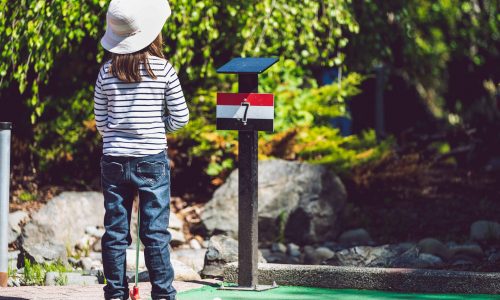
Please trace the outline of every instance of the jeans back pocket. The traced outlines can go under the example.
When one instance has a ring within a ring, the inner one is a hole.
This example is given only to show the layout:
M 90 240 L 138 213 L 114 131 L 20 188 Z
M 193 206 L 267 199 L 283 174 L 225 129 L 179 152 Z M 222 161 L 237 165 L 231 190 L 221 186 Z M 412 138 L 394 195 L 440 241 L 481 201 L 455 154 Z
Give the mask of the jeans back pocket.
M 138 177 L 142 179 L 146 183 L 151 185 L 156 183 L 162 177 L 166 174 L 165 162 L 157 161 L 144 161 L 137 164 L 137 173 Z
M 123 165 L 117 162 L 113 162 L 101 161 L 101 172 L 103 179 L 105 179 L 112 182 L 115 182 L 122 178 L 124 171 Z

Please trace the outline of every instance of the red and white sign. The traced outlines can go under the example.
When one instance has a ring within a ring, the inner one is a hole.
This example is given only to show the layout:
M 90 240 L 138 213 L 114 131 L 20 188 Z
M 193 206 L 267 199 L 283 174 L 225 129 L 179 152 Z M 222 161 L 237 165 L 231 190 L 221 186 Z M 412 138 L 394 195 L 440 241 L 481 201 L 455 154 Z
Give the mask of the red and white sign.
M 216 119 L 216 125 L 218 130 L 227 130 L 270 131 L 274 130 L 274 94 L 247 93 L 217 93 Z

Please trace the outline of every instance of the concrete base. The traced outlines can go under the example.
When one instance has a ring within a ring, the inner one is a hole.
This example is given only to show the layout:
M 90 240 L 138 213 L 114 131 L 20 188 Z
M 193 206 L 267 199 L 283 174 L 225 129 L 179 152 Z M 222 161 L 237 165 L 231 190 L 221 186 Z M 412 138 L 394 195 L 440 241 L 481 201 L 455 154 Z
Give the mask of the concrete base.
M 487 273 L 417 269 L 387 268 L 342 267 L 319 265 L 261 264 L 259 264 L 258 268 L 259 275 L 258 280 L 259 284 L 271 284 L 275 281 L 278 285 L 287 285 L 306 286 L 339 289 L 361 289 L 424 293 L 453 293 L 476 294 L 500 294 L 500 273 Z M 224 268 L 224 282 L 238 282 L 238 263 L 231 263 Z

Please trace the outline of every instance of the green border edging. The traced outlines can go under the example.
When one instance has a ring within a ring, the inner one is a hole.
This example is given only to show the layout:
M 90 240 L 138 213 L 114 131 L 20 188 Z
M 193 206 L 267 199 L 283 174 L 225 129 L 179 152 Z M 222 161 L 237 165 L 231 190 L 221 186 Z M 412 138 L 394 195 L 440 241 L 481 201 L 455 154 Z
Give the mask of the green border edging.
M 476 295 L 466 294 L 427 294 L 404 293 L 362 290 L 344 289 L 333 289 L 293 286 L 284 286 L 274 289 L 261 292 L 237 291 L 219 290 L 215 287 L 205 287 L 193 290 L 182 292 L 178 294 L 178 300 L 212 300 L 218 298 L 222 300 L 250 300 L 254 299 L 259 300 L 336 300 L 340 299 L 343 300 L 491 300 L 500 299 L 500 295 L 490 295 L 480 294 Z

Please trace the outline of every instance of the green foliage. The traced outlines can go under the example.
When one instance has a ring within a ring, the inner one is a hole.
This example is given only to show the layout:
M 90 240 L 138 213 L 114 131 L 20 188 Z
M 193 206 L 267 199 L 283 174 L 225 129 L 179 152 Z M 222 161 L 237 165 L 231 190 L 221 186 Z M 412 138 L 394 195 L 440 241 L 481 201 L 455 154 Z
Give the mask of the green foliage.
M 99 137 L 96 131 L 93 113 L 93 90 L 89 88 L 78 91 L 66 101 L 62 101 L 58 99 L 48 99 L 48 104 L 46 108 L 46 114 L 54 116 L 46 121 L 43 120 L 36 125 L 34 129 L 34 142 L 32 149 L 39 161 L 39 167 L 42 172 L 50 170 L 51 167 L 78 160 L 81 168 L 79 171 L 83 171 L 91 165 L 89 154 L 95 153 L 100 151 L 100 145 Z M 61 175 L 71 178 L 71 174 L 66 173 Z
M 352 70 L 366 72 L 381 64 L 385 64 L 392 73 L 404 78 L 413 85 L 436 116 L 444 116 L 448 112 L 467 114 L 470 107 L 484 97 L 493 98 L 484 85 L 499 82 L 497 67 L 500 54 L 500 16 L 500 3 L 496 0 L 475 0 L 399 1 L 368 0 L 364 1 L 353 1 L 352 11 L 360 27 L 360 34 L 352 36 L 346 50 L 347 59 L 346 63 Z
M 24 263 L 24 272 L 22 278 L 22 285 L 45 285 L 45 276 L 47 272 L 57 272 L 60 274 L 56 280 L 56 284 L 61 285 L 65 285 L 67 282 L 67 276 L 64 275 L 65 272 L 71 271 L 65 266 L 60 262 L 39 264 L 37 263 L 32 263 L 30 260 L 25 258 Z
M 45 0 L 28 1 L 24 0 L 16 1 L 0 0 L 1 9 L 0 14 L 0 38 L 3 47 L 0 53 L 0 89 L 7 87 L 14 79 L 19 85 L 19 89 L 22 94 L 29 86 L 31 90 L 31 95 L 26 103 L 33 108 L 32 122 L 34 123 L 36 116 L 41 116 L 45 104 L 39 102 L 39 90 L 40 84 L 47 84 L 51 68 L 61 52 L 69 51 L 81 42 L 85 36 L 97 36 L 98 32 L 101 32 L 103 11 L 106 1 L 99 0 L 87 1 Z
M 389 152 L 391 148 L 394 144 L 394 140 L 390 139 L 385 140 L 379 143 L 373 130 L 367 131 L 358 136 L 340 137 L 336 129 L 329 127 L 322 126 L 307 128 L 299 131 L 295 140 L 294 150 L 299 158 L 313 163 L 324 164 L 330 166 L 336 171 L 340 173 L 348 172 L 351 168 L 380 158 Z
M 27 191 L 23 191 L 19 194 L 18 198 L 22 201 L 25 202 L 29 202 L 33 201 L 37 199 L 37 196 L 34 194 Z
M 266 55 L 281 56 L 293 59 L 304 65 L 317 66 L 330 66 L 341 63 L 343 55 L 341 51 L 347 43 L 347 39 L 343 38 L 343 32 L 355 32 L 359 29 L 348 9 L 349 0 L 327 1 L 321 5 L 315 1 L 291 1 L 277 0 L 255 1 L 220 1 L 170 0 L 174 13 L 165 27 L 166 49 L 169 58 L 185 77 L 196 86 L 210 84 L 208 78 L 215 78 L 214 66 L 221 64 L 233 56 Z M 104 32 L 105 16 L 108 1 L 97 0 L 88 1 L 62 0 L 13 1 L 1 0 L 0 5 L 4 8 L 0 13 L 0 40 L 5 41 L 0 57 L 0 89 L 5 88 L 13 82 L 17 83 L 22 94 L 29 86 L 31 90 L 27 105 L 33 109 L 33 124 L 42 113 L 47 102 L 39 99 L 40 85 L 48 83 L 54 63 L 63 54 L 77 51 L 83 41 L 97 45 L 100 38 Z M 104 53 L 98 50 L 96 60 L 102 59 Z M 92 83 L 88 82 L 84 87 Z

